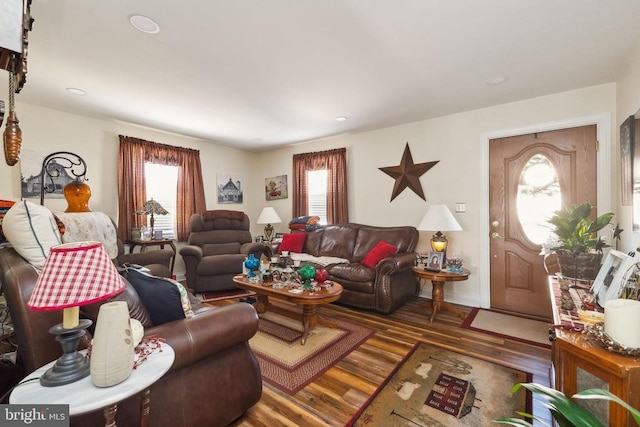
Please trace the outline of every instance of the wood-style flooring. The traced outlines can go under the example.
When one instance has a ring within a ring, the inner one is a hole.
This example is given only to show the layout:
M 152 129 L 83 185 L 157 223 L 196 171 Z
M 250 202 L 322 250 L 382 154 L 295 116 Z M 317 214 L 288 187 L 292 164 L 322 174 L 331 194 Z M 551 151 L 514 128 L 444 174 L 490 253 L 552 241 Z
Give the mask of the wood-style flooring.
M 549 378 L 551 351 L 547 349 L 461 328 L 462 320 L 453 314 L 445 312 L 439 313 L 433 323 L 429 322 L 426 310 L 418 305 L 426 299 L 416 298 L 389 315 L 351 309 L 334 304 L 321 308 L 320 313 L 329 318 L 333 317 L 360 324 L 376 331 L 367 341 L 294 396 L 289 395 L 265 383 L 261 400 L 240 419 L 233 423 L 233 427 L 322 426 L 344 426 L 390 374 L 414 345 L 420 341 L 532 373 L 534 382 L 549 385 Z M 534 399 L 534 415 L 550 423 L 549 412 Z M 456 306 L 467 314 L 471 307 Z M 516 414 L 503 414 L 510 417 Z

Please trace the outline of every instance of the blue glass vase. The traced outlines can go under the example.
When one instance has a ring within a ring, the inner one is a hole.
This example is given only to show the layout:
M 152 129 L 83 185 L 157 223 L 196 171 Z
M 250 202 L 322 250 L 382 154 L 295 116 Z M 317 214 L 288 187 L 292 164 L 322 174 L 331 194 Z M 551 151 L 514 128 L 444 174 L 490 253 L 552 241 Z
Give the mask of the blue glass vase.
M 246 267 L 248 271 L 247 276 L 248 278 L 252 278 L 256 277 L 255 271 L 258 267 L 260 261 L 252 254 L 251 254 L 246 258 L 244 262 L 244 266 Z

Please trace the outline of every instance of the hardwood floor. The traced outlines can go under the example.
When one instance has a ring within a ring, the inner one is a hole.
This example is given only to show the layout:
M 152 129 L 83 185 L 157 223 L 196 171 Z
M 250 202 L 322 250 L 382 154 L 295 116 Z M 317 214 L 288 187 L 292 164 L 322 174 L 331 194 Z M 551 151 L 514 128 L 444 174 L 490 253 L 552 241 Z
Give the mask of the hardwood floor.
M 265 383 L 261 400 L 231 426 L 237 427 L 316 426 L 343 426 L 376 390 L 415 344 L 419 341 L 435 345 L 532 373 L 534 382 L 549 385 L 550 350 L 461 328 L 461 319 L 450 312 L 439 313 L 433 323 L 429 323 L 427 312 L 418 304 L 428 300 L 416 298 L 389 315 L 356 310 L 333 304 L 319 310 L 326 317 L 333 317 L 360 324 L 376 331 L 367 341 L 294 396 L 289 395 Z M 534 400 L 534 415 L 550 423 L 549 412 Z M 467 314 L 471 307 L 456 306 Z M 510 417 L 516 414 L 503 414 Z

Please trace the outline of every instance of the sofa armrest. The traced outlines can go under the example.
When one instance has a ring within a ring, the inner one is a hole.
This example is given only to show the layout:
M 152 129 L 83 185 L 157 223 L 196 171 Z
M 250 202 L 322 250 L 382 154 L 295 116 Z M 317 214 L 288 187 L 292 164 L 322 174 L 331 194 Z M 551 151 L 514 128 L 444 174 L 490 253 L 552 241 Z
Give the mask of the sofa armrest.
M 151 264 L 161 264 L 169 267 L 174 254 L 174 250 L 166 248 L 168 249 L 159 249 L 146 252 L 128 253 L 123 253 L 117 257 L 118 264 L 121 266 L 124 264 L 136 264 L 144 266 Z
M 179 252 L 181 256 L 186 257 L 195 257 L 198 263 L 203 257 L 203 251 L 201 247 L 193 245 L 189 245 L 182 247 Z
M 391 257 L 386 258 L 380 261 L 376 267 L 378 274 L 384 274 L 389 275 L 393 274 L 398 271 L 404 270 L 406 268 L 410 268 L 414 266 L 417 258 L 417 253 L 413 252 L 406 252 L 397 254 Z
M 247 255 L 250 254 L 254 254 L 255 257 L 259 259 L 262 254 L 268 257 L 270 253 L 268 248 L 266 244 L 255 242 L 246 243 L 241 245 L 240 253 Z
M 150 328 L 145 331 L 145 336 L 156 335 L 164 339 L 175 351 L 175 360 L 170 371 L 175 371 L 187 366 L 194 364 L 207 357 L 247 341 L 254 336 L 258 329 L 258 314 L 252 305 L 245 303 L 240 303 L 222 307 L 199 311 L 194 316 Z

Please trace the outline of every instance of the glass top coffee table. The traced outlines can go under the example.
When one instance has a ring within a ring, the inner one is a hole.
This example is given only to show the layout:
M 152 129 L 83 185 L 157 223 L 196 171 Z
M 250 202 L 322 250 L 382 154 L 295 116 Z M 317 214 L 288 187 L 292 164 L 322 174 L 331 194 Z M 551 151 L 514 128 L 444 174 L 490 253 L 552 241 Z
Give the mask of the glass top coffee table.
M 238 287 L 255 292 L 257 301 L 254 305 L 258 313 L 264 313 L 268 311 L 283 315 L 301 321 L 304 328 L 301 345 L 305 345 L 309 330 L 314 328 L 318 324 L 330 327 L 337 327 L 334 323 L 318 315 L 318 306 L 339 300 L 343 290 L 342 286 L 336 282 L 326 281 L 324 286 L 312 291 L 302 290 L 299 284 L 287 284 L 275 282 L 268 284 L 258 281 L 250 281 L 245 275 L 237 275 L 232 279 Z M 270 298 L 291 303 L 302 308 L 302 314 L 294 310 L 290 310 L 280 305 L 275 305 L 270 302 Z

